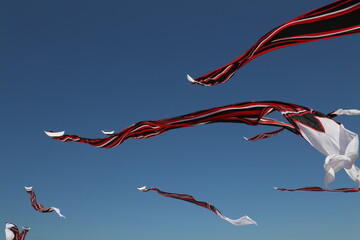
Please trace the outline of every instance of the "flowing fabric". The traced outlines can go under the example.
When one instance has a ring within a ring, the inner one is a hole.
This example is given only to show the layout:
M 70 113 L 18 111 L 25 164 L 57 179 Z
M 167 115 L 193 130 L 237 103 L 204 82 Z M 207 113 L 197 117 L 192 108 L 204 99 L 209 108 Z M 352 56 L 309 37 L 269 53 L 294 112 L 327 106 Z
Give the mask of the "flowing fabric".
M 230 219 L 225 216 L 213 205 L 207 202 L 199 201 L 196 200 L 193 196 L 186 194 L 171 193 L 162 191 L 157 188 L 152 187 L 148 189 L 147 190 L 145 186 L 143 187 L 138 188 L 138 190 L 145 192 L 151 191 L 155 191 L 161 195 L 165 197 L 169 197 L 189 202 L 205 208 L 213 212 L 218 216 L 234 225 L 239 226 L 254 224 L 257 225 L 256 221 L 252 220 L 249 216 L 244 216 L 236 220 Z
M 323 191 L 328 192 L 339 192 L 346 193 L 355 192 L 359 192 L 360 190 L 360 188 L 348 188 L 330 189 L 326 189 L 319 187 L 313 186 L 315 187 L 306 187 L 295 189 L 277 188 L 278 187 L 273 188 L 280 191 L 312 191 L 319 192 Z
M 214 123 L 242 123 L 250 125 L 269 125 L 284 128 L 293 132 L 299 134 L 295 125 L 291 123 L 292 120 L 289 114 L 293 112 L 308 113 L 316 114 L 318 113 L 308 108 L 288 103 L 273 101 L 260 101 L 258 102 L 246 102 L 229 105 L 203 110 L 180 116 L 152 121 L 141 121 L 126 128 L 118 133 L 114 133 L 104 138 L 94 139 L 86 138 L 76 135 L 67 135 L 64 131 L 60 132 L 54 132 L 50 131 L 44 132 L 55 140 L 59 140 L 65 142 L 72 142 L 85 143 L 102 148 L 110 148 L 118 146 L 128 139 L 141 139 L 154 137 L 170 130 L 175 129 Z M 273 119 L 264 117 L 275 110 L 279 111 L 291 122 L 286 123 Z M 265 136 L 260 139 L 269 138 L 271 133 Z
M 328 187 L 328 184 L 335 180 L 335 173 L 344 168 L 347 173 L 358 186 L 360 186 L 360 170 L 354 164 L 358 156 L 358 150 L 359 142 L 358 135 L 348 130 L 342 125 L 329 118 L 317 118 L 325 130 L 324 132 L 316 131 L 310 127 L 302 123 L 298 123 L 302 136 L 315 148 L 326 156 L 324 165 L 325 175 L 325 186 Z
M 191 78 L 188 74 L 188 80 L 194 84 L 210 86 L 226 82 L 234 75 L 236 71 L 252 60 L 261 55 L 273 50 L 298 44 L 321 40 L 359 33 L 360 31 L 360 5 L 359 0 L 339 0 L 304 14 L 290 21 L 283 24 L 269 32 L 261 38 L 248 50 L 238 58 L 222 67 L 195 79 Z
M 360 111 L 355 109 L 349 110 L 338 110 L 327 115 L 309 108 L 285 102 L 271 101 L 253 101 L 223 106 L 195 112 L 181 116 L 154 121 L 141 121 L 125 129 L 118 133 L 114 133 L 107 137 L 98 139 L 94 139 L 84 138 L 77 135 L 65 135 L 64 132 L 46 132 L 46 134 L 56 140 L 67 142 L 73 141 L 81 143 L 86 143 L 96 147 L 107 148 L 116 147 L 122 143 L 127 139 L 140 139 L 153 137 L 172 129 L 195 126 L 214 123 L 223 123 L 227 122 L 236 123 L 243 123 L 254 126 L 259 125 L 266 125 L 279 127 L 279 129 L 271 132 L 263 133 L 257 135 L 251 138 L 245 138 L 251 141 L 256 141 L 272 137 L 279 134 L 285 129 L 290 131 L 302 137 L 315 148 L 326 156 L 326 160 L 324 165 L 325 173 L 325 184 L 327 188 L 329 183 L 335 180 L 335 173 L 343 168 L 356 184 L 360 186 L 360 169 L 355 166 L 355 162 L 358 156 L 358 148 L 359 142 L 358 135 L 348 130 L 341 124 L 331 119 L 341 114 L 357 115 Z M 288 123 L 265 117 L 274 111 L 278 111 L 284 116 Z
M 31 203 L 34 209 L 40 212 L 44 213 L 51 212 L 55 211 L 60 217 L 65 218 L 65 216 L 63 216 L 58 208 L 54 207 L 46 208 L 41 204 L 37 203 L 36 195 L 32 187 L 25 187 L 26 191 L 26 192 L 30 194 L 30 197 Z
M 15 225 L 11 223 L 6 223 L 5 228 L 5 234 L 6 240 L 24 240 L 27 234 L 27 233 L 30 229 L 29 227 L 25 227 L 20 233 L 19 231 L 16 225 Z

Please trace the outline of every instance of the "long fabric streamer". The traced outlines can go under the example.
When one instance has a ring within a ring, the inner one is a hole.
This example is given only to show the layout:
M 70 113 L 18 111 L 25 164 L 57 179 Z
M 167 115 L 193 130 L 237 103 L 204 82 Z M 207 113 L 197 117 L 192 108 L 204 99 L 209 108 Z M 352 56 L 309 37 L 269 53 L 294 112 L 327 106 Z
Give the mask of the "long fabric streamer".
M 322 192 L 322 191 L 329 192 L 339 192 L 346 193 L 355 192 L 359 192 L 360 190 L 360 188 L 348 188 L 330 189 L 325 189 L 320 187 L 314 186 L 312 187 L 306 187 L 295 189 L 290 189 L 274 187 L 275 190 L 284 191 L 305 191 Z
M 5 234 L 6 240 L 24 240 L 27 234 L 30 229 L 29 227 L 23 227 L 23 229 L 20 233 L 19 231 L 16 225 L 15 225 L 11 223 L 7 222 L 5 225 Z
M 86 143 L 96 147 L 105 148 L 110 148 L 118 146 L 128 139 L 141 139 L 150 138 L 156 136 L 173 129 L 216 123 L 242 123 L 254 126 L 259 125 L 266 125 L 280 127 L 278 130 L 260 134 L 251 138 L 246 138 L 247 140 L 256 141 L 274 136 L 286 129 L 300 136 L 301 136 L 300 130 L 296 122 L 303 122 L 321 132 L 325 131 L 319 122 L 315 117 L 327 117 L 326 115 L 306 107 L 289 103 L 276 101 L 253 101 L 234 104 L 203 110 L 180 116 L 152 121 L 141 121 L 126 128 L 118 133 L 109 134 L 106 132 L 107 137 L 96 139 L 85 138 L 77 135 L 66 135 L 64 131 L 60 132 L 45 131 L 46 134 L 55 140 L 59 140 L 65 142 L 71 142 Z M 285 123 L 275 119 L 264 117 L 275 111 L 279 111 L 290 123 Z M 335 113 L 331 117 L 337 116 Z
M 26 191 L 26 192 L 30 194 L 30 197 L 31 203 L 34 209 L 40 212 L 44 213 L 51 212 L 55 211 L 59 216 L 65 219 L 65 216 L 61 214 L 60 209 L 55 207 L 46 208 L 41 204 L 37 203 L 36 195 L 32 187 L 25 187 Z
M 299 135 L 298 129 L 294 123 L 293 118 L 298 111 L 303 115 L 308 114 L 310 118 L 313 115 L 326 116 L 322 114 L 305 107 L 302 107 L 294 104 L 274 101 L 261 101 L 257 102 L 246 102 L 219 107 L 203 110 L 180 116 L 152 121 L 141 121 L 126 128 L 119 133 L 109 134 L 104 138 L 94 139 L 86 138 L 76 135 L 68 135 L 63 132 L 54 132 L 50 131 L 44 132 L 55 140 L 59 140 L 65 142 L 72 142 L 85 143 L 102 148 L 110 148 L 118 146 L 128 139 L 141 139 L 154 137 L 170 130 L 175 129 L 214 123 L 242 123 L 250 125 L 269 125 L 284 128 Z M 291 123 L 286 123 L 273 119 L 264 117 L 274 111 L 278 111 L 284 115 Z M 276 131 L 266 134 L 262 134 L 249 139 L 259 140 L 273 136 L 281 131 Z
M 188 74 L 188 80 L 194 84 L 210 86 L 226 82 L 234 75 L 236 71 L 252 60 L 261 55 L 273 50 L 294 45 L 348 35 L 355 34 L 360 32 L 360 5 L 359 0 L 340 0 L 332 3 L 309 12 L 279 26 L 269 32 L 261 38 L 253 46 L 237 59 L 209 73 L 195 79 L 191 78 Z
M 324 167 L 325 173 L 325 186 L 327 187 L 330 182 L 334 181 L 336 172 L 343 168 L 355 183 L 360 187 L 360 169 L 355 166 L 355 162 L 358 156 L 358 148 L 359 142 L 358 135 L 348 130 L 341 124 L 331 119 L 341 114 L 352 115 L 360 115 L 360 111 L 355 109 L 345 110 L 340 109 L 327 115 L 309 108 L 285 102 L 271 101 L 253 101 L 223 106 L 195 112 L 181 116 L 154 121 L 142 121 L 132 125 L 118 133 L 106 132 L 107 137 L 98 139 L 94 139 L 84 138 L 77 135 L 65 135 L 64 132 L 46 132 L 46 134 L 56 140 L 67 142 L 73 141 L 103 148 L 110 148 L 118 146 L 127 139 L 138 139 L 154 137 L 172 129 L 195 126 L 220 122 L 243 123 L 250 125 L 266 125 L 279 127 L 279 129 L 274 131 L 260 134 L 247 139 L 251 141 L 256 141 L 274 136 L 286 129 L 302 137 L 311 145 L 326 156 Z M 285 123 L 265 116 L 275 111 L 279 111 L 289 123 Z
M 189 202 L 205 208 L 213 212 L 218 216 L 234 225 L 239 226 L 254 224 L 257 225 L 256 221 L 252 220 L 249 216 L 244 216 L 236 220 L 230 219 L 223 215 L 216 207 L 211 204 L 207 202 L 199 201 L 196 200 L 193 196 L 186 194 L 171 193 L 162 191 L 157 188 L 152 187 L 148 189 L 147 190 L 145 186 L 144 187 L 140 187 L 137 189 L 143 192 L 154 191 L 165 197 L 169 197 Z

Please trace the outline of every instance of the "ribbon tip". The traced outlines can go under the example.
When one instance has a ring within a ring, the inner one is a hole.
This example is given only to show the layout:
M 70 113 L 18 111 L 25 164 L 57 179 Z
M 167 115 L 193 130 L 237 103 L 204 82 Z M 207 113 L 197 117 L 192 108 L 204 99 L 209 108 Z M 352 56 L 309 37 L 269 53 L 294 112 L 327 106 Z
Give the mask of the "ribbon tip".
M 46 135 L 48 135 L 50 137 L 59 137 L 64 135 L 65 131 L 58 132 L 48 131 L 44 131 Z
M 138 190 L 143 192 L 147 190 L 146 187 L 147 186 L 143 186 L 141 187 L 137 187 Z
M 114 131 L 107 131 L 101 130 L 103 134 L 107 135 L 111 135 L 114 134 Z

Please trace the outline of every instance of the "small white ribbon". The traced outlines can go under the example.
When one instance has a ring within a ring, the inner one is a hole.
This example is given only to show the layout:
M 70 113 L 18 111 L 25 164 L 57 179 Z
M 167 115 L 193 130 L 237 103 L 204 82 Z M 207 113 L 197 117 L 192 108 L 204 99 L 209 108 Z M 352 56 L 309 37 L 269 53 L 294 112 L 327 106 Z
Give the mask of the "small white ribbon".
M 339 109 L 335 111 L 334 110 L 333 114 L 340 115 L 360 115 L 360 110 L 354 109 L 345 109 L 347 110 L 341 109 Z

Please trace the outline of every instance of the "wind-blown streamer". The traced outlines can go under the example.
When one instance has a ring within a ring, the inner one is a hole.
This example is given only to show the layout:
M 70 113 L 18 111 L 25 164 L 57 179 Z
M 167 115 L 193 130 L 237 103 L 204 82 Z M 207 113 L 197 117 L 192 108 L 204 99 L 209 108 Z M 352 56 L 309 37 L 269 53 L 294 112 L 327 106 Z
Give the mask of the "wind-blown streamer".
M 51 212 L 55 211 L 59 216 L 65 219 L 65 216 L 62 215 L 59 208 L 54 207 L 46 208 L 41 204 L 37 203 L 36 195 L 32 187 L 25 187 L 26 191 L 26 192 L 30 194 L 30 197 L 31 203 L 34 209 L 40 212 L 44 213 Z
M 325 185 L 335 180 L 335 173 L 341 169 L 344 168 L 348 175 L 360 186 L 360 170 L 354 164 L 358 156 L 358 146 L 359 144 L 358 135 L 348 130 L 341 124 L 331 119 L 341 114 L 356 115 L 360 114 L 360 110 L 338 110 L 327 115 L 309 108 L 285 102 L 271 101 L 258 101 L 256 102 L 247 102 L 235 104 L 199 111 L 181 116 L 154 121 L 141 121 L 125 129 L 118 133 L 114 133 L 105 138 L 97 139 L 84 138 L 77 135 L 65 135 L 64 132 L 46 132 L 46 134 L 56 140 L 67 142 L 73 141 L 81 143 L 86 143 L 96 147 L 107 148 L 116 147 L 122 143 L 127 139 L 140 139 L 153 137 L 172 129 L 224 122 L 243 123 L 250 125 L 267 125 L 281 127 L 278 130 L 260 134 L 247 140 L 255 141 L 275 136 L 285 129 L 290 131 L 302 137 L 315 148 L 326 156 L 324 167 L 326 173 L 325 178 Z M 278 120 L 265 117 L 274 111 L 278 111 L 287 119 L 289 123 L 285 123 Z
M 269 125 L 281 127 L 291 131 L 299 135 L 297 128 L 292 124 L 284 123 L 274 119 L 269 118 L 265 118 L 265 116 L 274 111 L 280 111 L 290 121 L 292 121 L 292 115 L 287 114 L 287 111 L 303 111 L 308 113 L 313 110 L 307 108 L 298 106 L 293 104 L 273 101 L 260 101 L 258 102 L 247 102 L 229 105 L 203 110 L 180 116 L 171 118 L 166 118 L 161 120 L 149 121 L 142 121 L 132 125 L 117 133 L 113 133 L 105 138 L 95 139 L 86 138 L 76 135 L 67 135 L 64 131 L 60 132 L 55 132 L 49 131 L 45 133 L 54 139 L 66 142 L 72 142 L 85 143 L 102 148 L 110 148 L 118 146 L 128 139 L 140 139 L 154 137 L 172 129 L 202 125 L 207 124 L 224 122 L 239 123 L 244 123 L 250 125 Z M 261 138 L 267 138 L 271 136 L 271 133 Z
M 253 220 L 249 217 L 248 216 L 244 216 L 236 220 L 230 219 L 223 215 L 216 207 L 211 204 L 210 203 L 196 200 L 193 196 L 186 194 L 171 193 L 162 191 L 157 188 L 152 187 L 148 189 L 147 190 L 145 185 L 144 187 L 140 187 L 137 189 L 143 192 L 154 191 L 155 191 L 159 193 L 161 195 L 165 197 L 169 197 L 189 202 L 205 208 L 213 212 L 218 216 L 234 225 L 239 226 L 254 224 L 257 225 L 257 222 Z
M 23 227 L 23 229 L 20 233 L 19 231 L 16 225 L 15 225 L 11 223 L 7 222 L 5 225 L 5 234 L 6 240 L 24 240 L 27 234 L 27 232 L 31 229 L 28 227 Z
M 290 21 L 283 24 L 269 32 L 257 41 L 253 46 L 237 59 L 209 73 L 195 79 L 191 78 L 188 74 L 188 80 L 192 83 L 206 86 L 210 86 L 226 82 L 234 75 L 236 71 L 252 60 L 261 55 L 273 50 L 298 44 L 321 40 L 359 33 L 360 31 L 360 4 L 359 0 L 339 0 L 304 14 Z
M 360 190 L 360 188 L 348 188 L 330 189 L 326 189 L 319 187 L 314 186 L 312 187 L 306 187 L 295 189 L 290 189 L 274 187 L 275 190 L 284 191 L 310 191 L 319 192 L 323 191 L 328 192 L 339 192 L 346 193 L 355 192 L 359 192 Z

